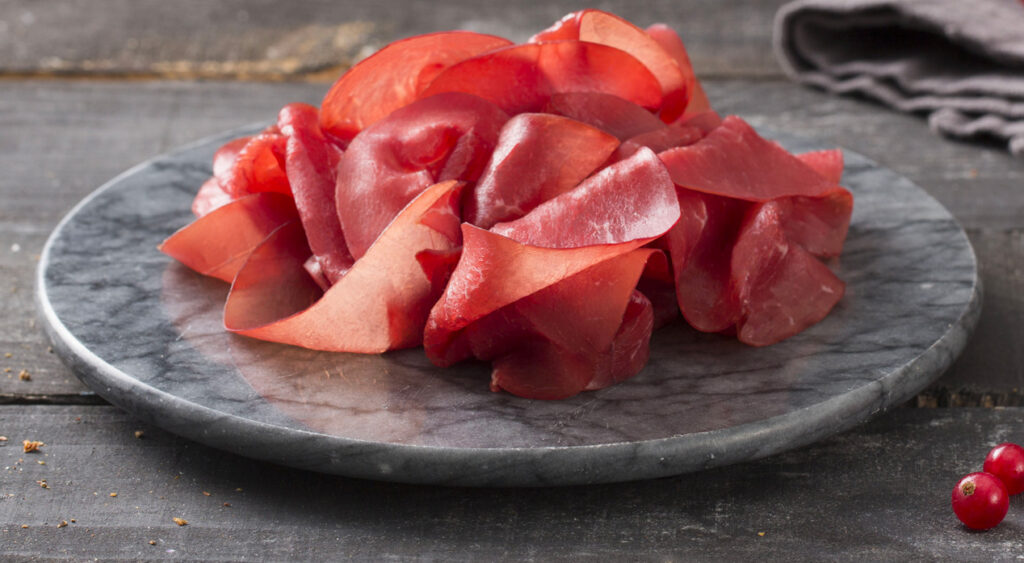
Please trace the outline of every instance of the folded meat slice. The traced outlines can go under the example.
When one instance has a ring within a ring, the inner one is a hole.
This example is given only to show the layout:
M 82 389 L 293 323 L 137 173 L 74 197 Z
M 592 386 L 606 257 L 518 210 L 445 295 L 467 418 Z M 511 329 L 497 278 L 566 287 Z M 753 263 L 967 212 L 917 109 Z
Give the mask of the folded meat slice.
M 551 399 L 568 397 L 588 388 L 598 388 L 635 374 L 645 362 L 653 315 L 650 302 L 634 290 L 652 255 L 660 256 L 660 251 L 639 248 L 665 233 L 679 218 L 679 207 L 670 177 L 652 151 L 643 148 L 637 154 L 588 178 L 575 189 L 545 202 L 518 220 L 498 224 L 490 231 L 463 223 L 463 253 L 442 296 L 432 310 L 423 338 L 428 357 L 437 365 L 445 366 L 472 357 L 493 361 L 492 386 L 525 397 Z
M 326 351 L 374 353 L 420 345 L 428 312 L 440 293 L 439 284 L 426 276 L 416 256 L 426 251 L 443 254 L 457 248 L 461 241 L 450 238 L 458 232 L 459 182 L 449 181 L 432 185 L 404 208 L 369 249 L 340 280 L 323 292 L 303 267 L 311 253 L 298 221 L 282 226 L 252 253 L 236 277 L 225 307 L 225 326 L 228 330 L 251 337 Z
M 327 140 L 319 127 L 319 111 L 314 107 L 306 104 L 294 103 L 285 106 L 279 113 L 278 125 L 287 139 L 286 152 L 286 171 L 300 219 L 314 257 L 307 266 L 314 278 L 320 280 L 325 289 L 343 276 L 352 265 L 354 261 L 348 249 L 335 206 L 336 168 L 342 152 L 335 144 Z
M 677 297 L 682 314 L 696 329 L 713 333 L 736 329 L 739 340 L 755 345 L 770 344 L 791 336 L 823 318 L 842 296 L 842 283 L 815 256 L 828 257 L 840 254 L 852 211 L 852 195 L 835 183 L 841 172 L 841 152 L 820 152 L 798 158 L 774 142 L 763 139 L 738 118 L 728 117 L 700 142 L 660 153 L 677 185 L 683 220 L 663 239 L 675 271 Z
M 687 93 L 687 103 L 683 116 L 689 116 L 707 112 L 712 109 L 707 96 L 694 71 L 683 42 L 675 30 L 664 24 L 653 24 L 644 31 L 665 50 L 676 62 L 683 77 Z
M 662 97 L 660 85 L 649 69 L 633 56 L 619 49 L 601 44 L 568 40 L 534 44 L 524 44 L 501 48 L 457 63 L 442 71 L 424 91 L 423 97 L 444 92 L 466 92 L 489 100 L 511 114 L 541 111 L 553 94 L 563 92 L 600 92 L 615 95 L 652 110 L 661 106 Z
M 457 62 L 500 47 L 511 45 L 511 41 L 495 36 L 463 31 L 452 31 L 417 36 L 394 42 L 352 67 L 331 87 L 322 103 L 321 125 L 325 132 L 346 143 L 362 130 L 418 98 L 424 89 L 438 73 Z
M 358 260 L 402 208 L 433 183 L 455 179 L 473 182 L 479 178 L 497 143 L 500 130 L 509 116 L 487 100 L 461 92 L 450 92 L 422 99 L 400 109 L 361 132 L 351 143 L 338 162 L 335 203 L 339 220 L 351 255 Z
M 737 323 L 737 338 L 744 343 L 757 346 L 769 345 L 794 335 L 823 319 L 843 296 L 845 284 L 822 263 L 788 236 L 784 226 L 786 219 L 776 207 L 762 206 L 742 227 L 732 252 L 731 282 L 736 288 L 742 316 Z
M 611 46 L 623 50 L 636 58 L 650 70 L 660 84 L 663 100 L 659 109 L 663 121 L 672 122 L 681 115 L 686 107 L 688 99 L 686 79 L 675 59 L 658 42 L 642 29 L 616 15 L 596 9 L 586 9 L 567 15 L 550 28 L 535 35 L 530 42 L 572 39 Z
M 763 138 L 746 122 L 735 116 L 729 116 L 698 143 L 665 151 L 659 155 L 666 165 L 675 184 L 697 191 L 750 201 L 763 201 L 786 196 L 818 196 L 835 187 L 835 183 L 828 180 L 777 144 Z
M 634 103 L 614 95 L 598 92 L 564 92 L 552 94 L 544 109 L 545 113 L 551 113 L 567 117 L 591 125 L 612 135 L 623 141 L 641 134 L 663 129 L 665 125 L 650 111 Z
M 275 192 L 257 192 L 229 202 L 198 218 L 169 237 L 159 246 L 159 250 L 199 273 L 218 278 L 230 283 L 251 252 L 265 240 L 268 236 L 282 225 L 298 218 L 298 214 L 291 197 Z
M 477 185 L 466 194 L 463 215 L 465 221 L 486 229 L 501 221 L 508 221 L 519 218 L 540 204 L 573 188 L 605 162 L 620 143 L 615 137 L 582 122 L 554 115 L 527 113 L 513 117 L 502 128 L 497 145 Z

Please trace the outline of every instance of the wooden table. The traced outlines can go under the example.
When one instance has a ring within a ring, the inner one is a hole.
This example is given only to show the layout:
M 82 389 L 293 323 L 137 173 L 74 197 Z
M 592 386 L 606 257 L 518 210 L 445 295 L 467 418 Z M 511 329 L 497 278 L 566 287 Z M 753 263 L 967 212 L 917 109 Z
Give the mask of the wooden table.
M 782 1 L 614 1 L 601 4 L 642 25 L 663 20 L 680 30 L 717 110 L 855 150 L 911 178 L 949 208 L 967 231 L 979 257 L 985 290 L 984 310 L 973 339 L 949 372 L 910 403 L 852 431 L 785 455 L 709 472 L 647 482 L 542 490 L 491 490 L 424 487 L 367 482 L 288 469 L 205 448 L 140 423 L 85 388 L 55 356 L 35 323 L 33 276 L 44 241 L 62 215 L 101 183 L 139 161 L 224 129 L 271 118 L 289 100 L 316 103 L 345 65 L 394 38 L 433 30 L 467 28 L 522 39 L 575 7 L 566 1 L 510 3 L 461 0 L 416 4 L 390 0 L 369 3 L 230 1 L 99 0 L 84 6 L 70 0 L 36 3 L 0 0 L 0 279 L 4 281 L 0 333 L 0 455 L 0 555 L 5 557 L 293 559 L 357 558 L 588 559 L 909 558 L 1015 558 L 1024 552 L 1024 501 L 1014 498 L 1007 521 L 988 533 L 968 533 L 949 510 L 949 493 L 959 476 L 979 469 L 987 449 L 1002 441 L 1024 442 L 1024 177 L 1024 164 L 994 146 L 944 141 L 929 132 L 923 120 L 856 99 L 836 98 L 794 85 L 781 75 L 769 52 L 771 17 Z M 45 441 L 39 453 L 22 453 L 24 439 Z

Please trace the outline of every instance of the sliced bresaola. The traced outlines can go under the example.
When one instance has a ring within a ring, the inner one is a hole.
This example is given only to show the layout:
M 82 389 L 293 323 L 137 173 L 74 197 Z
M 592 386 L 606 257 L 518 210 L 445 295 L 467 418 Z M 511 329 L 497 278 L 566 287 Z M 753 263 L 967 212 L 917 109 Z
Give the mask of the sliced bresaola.
M 749 201 L 765 201 L 780 197 L 793 196 L 816 197 L 835 187 L 835 183 L 828 180 L 777 144 L 763 138 L 746 122 L 735 116 L 729 116 L 716 128 L 695 144 L 666 151 L 659 155 L 666 165 L 676 184 L 689 189 L 711 194 Z
M 279 132 L 267 131 L 250 138 L 238 152 L 231 166 L 227 167 L 222 175 L 216 176 L 223 190 L 234 199 L 251 193 L 262 192 L 276 192 L 290 195 L 290 190 L 285 169 L 286 137 Z
M 494 232 L 528 244 L 550 248 L 572 248 L 596 245 L 618 244 L 623 241 L 642 239 L 666 232 L 680 217 L 674 186 L 657 156 L 650 149 L 642 148 L 631 157 L 607 167 L 587 179 L 574 189 L 543 203 L 524 216 L 511 222 L 500 223 L 491 228 Z
M 524 215 L 540 204 L 573 188 L 605 162 L 619 144 L 616 138 L 594 127 L 575 120 L 548 114 L 527 113 L 518 115 L 509 120 L 502 129 L 495 149 L 475 188 L 468 192 L 463 213 L 464 220 L 487 230 L 498 222 L 514 220 Z
M 663 152 L 672 148 L 688 146 L 699 141 L 705 134 L 699 129 L 692 126 L 671 124 L 658 129 L 639 134 L 629 138 L 621 144 L 612 157 L 612 161 L 617 161 L 629 157 L 642 147 L 646 147 L 657 153 Z
M 360 131 L 420 97 L 423 90 L 437 74 L 454 63 L 500 47 L 511 45 L 511 41 L 495 36 L 463 31 L 453 31 L 416 36 L 394 42 L 352 67 L 329 90 L 322 104 L 321 125 L 325 132 L 345 142 L 350 141 Z
M 354 261 L 348 249 L 335 206 L 336 177 L 337 165 L 341 155 L 340 149 L 326 138 L 319 127 L 319 113 L 317 109 L 306 104 L 293 103 L 285 106 L 279 113 L 278 126 L 287 139 L 286 150 L 286 172 L 297 210 L 314 259 L 307 267 L 315 279 L 323 279 L 325 288 L 342 277 L 352 265 Z
M 459 182 L 451 181 L 432 185 L 404 208 L 370 248 L 340 280 L 323 293 L 303 267 L 311 253 L 300 225 L 295 221 L 280 228 L 252 253 L 235 278 L 225 309 L 225 325 L 228 330 L 251 337 L 326 351 L 374 353 L 420 345 L 428 313 L 439 295 L 436 286 L 421 268 L 417 255 L 425 251 L 443 253 L 459 247 L 460 240 L 449 238 L 458 232 Z
M 192 211 L 197 216 L 202 216 L 233 200 L 232 196 L 226 191 L 221 183 L 221 179 L 226 179 L 237 159 L 239 153 L 252 138 L 247 136 L 231 140 L 223 145 L 215 152 L 213 160 L 213 176 L 202 185 L 192 204 Z
M 598 92 L 564 92 L 553 94 L 544 108 L 545 112 L 563 116 L 586 123 L 607 132 L 623 141 L 641 134 L 663 129 L 665 125 L 656 116 L 646 109 L 634 103 L 614 95 Z
M 770 345 L 796 334 L 823 319 L 843 296 L 845 285 L 820 261 L 789 238 L 783 225 L 786 219 L 775 207 L 761 207 L 742 227 L 732 253 L 732 280 L 742 314 L 737 324 L 737 338 L 742 342 L 757 346 Z
M 838 149 L 827 149 L 797 154 L 796 157 L 830 182 L 836 184 L 840 183 L 844 165 L 844 159 L 842 151 Z
M 682 116 L 688 116 L 706 112 L 712 109 L 707 96 L 696 76 L 683 42 L 677 33 L 671 28 L 661 23 L 650 26 L 645 30 L 647 34 L 674 58 L 683 77 L 688 95 L 686 108 Z
M 576 41 L 557 41 L 537 44 L 525 44 L 501 48 L 457 63 L 442 71 L 424 91 L 422 97 L 445 92 L 466 92 L 489 100 L 511 114 L 541 111 L 553 94 L 561 92 L 600 92 L 615 95 L 647 108 L 660 108 L 662 98 L 660 85 L 657 80 L 641 62 L 631 55 L 619 49 L 605 45 Z
M 481 98 L 463 93 L 453 92 L 432 96 L 415 102 L 398 110 L 361 132 L 351 143 L 339 161 L 335 199 L 339 220 L 351 255 L 358 260 L 402 208 L 426 188 L 434 183 L 452 179 L 477 181 L 496 145 L 501 128 L 508 119 L 508 115 L 495 105 Z
M 751 205 L 749 202 L 682 189 L 677 192 L 681 214 L 680 220 L 666 235 L 663 241 L 670 255 L 674 271 L 676 294 L 680 311 L 690 325 L 703 332 L 723 332 L 735 325 L 740 315 L 739 303 L 730 283 L 731 269 L 731 253 L 746 215 Z
M 573 39 L 612 46 L 631 54 L 643 63 L 657 79 L 662 90 L 663 100 L 659 109 L 663 121 L 672 122 L 680 116 L 686 108 L 688 97 L 686 78 L 672 55 L 647 33 L 633 24 L 613 14 L 595 9 L 586 9 L 567 15 L 550 28 L 535 35 L 530 42 Z
M 679 207 L 670 178 L 654 153 L 644 148 L 631 158 L 611 166 L 587 179 L 574 189 L 544 203 L 520 219 L 496 225 L 491 232 L 463 223 L 463 252 L 444 293 L 431 312 L 423 340 L 428 355 L 437 365 L 447 365 L 472 357 L 494 361 L 491 386 L 532 398 L 560 398 L 574 394 L 593 384 L 599 386 L 633 375 L 641 367 L 654 317 L 647 299 L 632 295 L 650 256 L 658 251 L 637 249 L 666 232 L 679 219 Z M 596 358 L 605 370 L 613 365 L 630 372 L 610 371 L 596 379 Z
M 160 250 L 199 273 L 218 278 L 230 283 L 251 252 L 265 240 L 268 236 L 282 225 L 299 218 L 292 197 L 273 192 L 258 192 L 232 201 L 198 218 L 169 237 L 159 246 Z

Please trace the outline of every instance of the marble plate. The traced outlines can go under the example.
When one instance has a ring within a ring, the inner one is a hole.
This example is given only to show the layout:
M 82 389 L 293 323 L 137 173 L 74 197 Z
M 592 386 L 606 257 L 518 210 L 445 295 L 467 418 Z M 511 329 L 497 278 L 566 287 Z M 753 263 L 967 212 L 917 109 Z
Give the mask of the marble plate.
M 225 140 L 258 128 L 219 135 L 139 165 L 107 183 L 73 209 L 52 234 L 39 266 L 37 299 L 45 326 L 58 352 L 85 383 L 107 400 L 162 428 L 206 444 L 248 456 L 312 470 L 366 478 L 421 483 L 490 486 L 585 484 L 669 476 L 758 458 L 809 443 L 852 426 L 907 399 L 938 377 L 962 348 L 980 313 L 980 290 L 974 254 L 964 232 L 943 207 L 908 180 L 849 151 L 844 182 L 856 195 L 856 208 L 844 254 L 834 267 L 848 284 L 847 295 L 825 321 L 784 343 L 757 350 L 724 337 L 700 334 L 679 323 L 655 333 L 649 365 L 627 383 L 559 402 L 526 400 L 489 391 L 486 365 L 464 365 L 444 370 L 431 367 L 420 348 L 376 356 L 321 353 L 225 334 L 219 322 L 227 285 L 195 274 L 156 251 L 157 243 L 190 220 L 189 203 L 199 185 L 209 176 L 211 155 Z M 821 148 L 815 143 L 768 131 L 794 151 Z

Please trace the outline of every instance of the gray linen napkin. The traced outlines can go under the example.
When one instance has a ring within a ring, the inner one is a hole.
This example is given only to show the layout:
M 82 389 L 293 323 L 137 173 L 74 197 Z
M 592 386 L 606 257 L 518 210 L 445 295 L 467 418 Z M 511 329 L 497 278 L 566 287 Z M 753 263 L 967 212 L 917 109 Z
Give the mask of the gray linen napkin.
M 1006 141 L 1011 152 L 1024 157 L 1024 4 L 1019 0 L 799 0 L 782 6 L 775 19 L 774 45 L 776 56 L 785 71 L 794 79 L 836 93 L 860 93 L 904 111 L 927 113 L 931 129 L 956 137 L 969 138 L 988 136 Z

